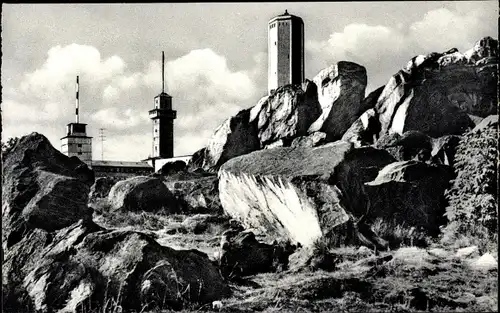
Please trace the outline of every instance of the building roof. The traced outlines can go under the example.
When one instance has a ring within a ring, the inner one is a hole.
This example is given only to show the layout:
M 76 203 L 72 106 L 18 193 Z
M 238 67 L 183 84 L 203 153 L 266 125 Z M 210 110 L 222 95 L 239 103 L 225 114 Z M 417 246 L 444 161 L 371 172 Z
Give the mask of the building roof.
M 284 13 L 279 15 L 272 18 L 269 22 L 270 23 L 274 22 L 276 20 L 288 20 L 290 19 L 299 21 L 303 23 L 303 22 L 302 18 L 299 17 L 291 14 L 290 15 L 286 9 Z
M 161 93 L 157 95 L 157 97 L 162 96 L 171 98 L 173 97 L 165 92 L 161 92 Z
M 118 167 L 124 167 L 143 168 L 153 168 L 147 162 L 143 162 L 123 161 L 109 161 L 93 160 L 91 164 L 93 166 L 91 167 L 97 166 Z

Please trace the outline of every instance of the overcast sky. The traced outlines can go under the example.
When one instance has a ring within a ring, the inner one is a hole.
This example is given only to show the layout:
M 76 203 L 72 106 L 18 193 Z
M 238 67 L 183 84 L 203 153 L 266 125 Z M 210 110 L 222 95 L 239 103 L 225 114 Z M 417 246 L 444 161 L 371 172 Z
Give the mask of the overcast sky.
M 239 110 L 253 106 L 267 91 L 267 21 L 287 10 L 303 18 L 305 25 L 306 78 L 312 79 L 320 69 L 341 60 L 353 61 L 366 67 L 368 75 L 368 92 L 382 85 L 413 56 L 435 51 L 442 52 L 454 47 L 463 52 L 484 36 L 498 37 L 498 1 L 444 2 L 387 2 L 288 3 L 198 3 L 69 5 L 65 4 L 3 4 L 2 9 L 2 96 L 3 140 L 35 131 L 46 135 L 56 148 L 60 149 L 60 138 L 65 135 L 65 125 L 74 121 L 75 76 L 80 74 L 80 121 L 88 124 L 88 135 L 93 137 L 93 159 L 101 159 L 101 143 L 98 137 L 100 127 L 105 128 L 104 159 L 136 161 L 148 157 L 152 146 L 151 123 L 146 112 L 153 108 L 153 99 L 161 90 L 161 50 L 165 51 L 167 92 L 173 96 L 173 105 L 177 112 L 175 123 L 175 155 L 190 154 L 204 146 L 217 126 Z

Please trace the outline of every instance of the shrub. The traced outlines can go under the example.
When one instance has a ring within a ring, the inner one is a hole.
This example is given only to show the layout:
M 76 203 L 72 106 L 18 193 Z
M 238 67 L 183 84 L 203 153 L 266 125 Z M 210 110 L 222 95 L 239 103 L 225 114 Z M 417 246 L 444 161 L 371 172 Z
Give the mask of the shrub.
M 448 225 L 444 228 L 443 241 L 449 243 L 455 242 L 464 238 L 475 239 L 481 242 L 494 240 L 497 229 L 497 171 L 497 123 L 466 133 L 460 141 L 456 153 L 456 161 L 454 169 L 456 176 L 445 195 L 449 203 L 445 215 L 448 220 Z

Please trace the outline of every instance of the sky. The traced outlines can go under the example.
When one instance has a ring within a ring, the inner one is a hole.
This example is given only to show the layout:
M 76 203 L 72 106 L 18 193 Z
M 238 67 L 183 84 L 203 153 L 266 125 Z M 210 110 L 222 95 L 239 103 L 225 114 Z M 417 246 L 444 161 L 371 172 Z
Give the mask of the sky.
M 454 47 L 463 53 L 484 36 L 498 37 L 498 1 L 397 2 L 307 2 L 103 4 L 2 4 L 2 64 L 1 68 L 3 141 L 11 137 L 25 135 L 35 131 L 46 136 L 55 148 L 60 149 L 60 139 L 66 133 L 66 124 L 74 122 L 75 90 L 76 75 L 80 76 L 80 122 L 87 123 L 87 134 L 93 137 L 93 159 L 137 161 L 147 158 L 152 151 L 152 125 L 147 112 L 153 108 L 153 99 L 161 90 L 161 52 L 165 51 L 166 90 L 173 98 L 173 106 L 177 113 L 174 130 L 174 154 L 178 156 L 191 154 L 205 146 L 216 128 L 228 118 L 240 110 L 254 106 L 267 92 L 267 21 L 288 9 L 289 13 L 300 16 L 305 23 L 305 77 L 311 79 L 322 69 L 339 61 L 351 61 L 365 66 L 368 78 L 367 93 L 383 85 L 415 55 L 442 52 Z M 100 142 L 99 128 L 104 128 L 105 142 Z

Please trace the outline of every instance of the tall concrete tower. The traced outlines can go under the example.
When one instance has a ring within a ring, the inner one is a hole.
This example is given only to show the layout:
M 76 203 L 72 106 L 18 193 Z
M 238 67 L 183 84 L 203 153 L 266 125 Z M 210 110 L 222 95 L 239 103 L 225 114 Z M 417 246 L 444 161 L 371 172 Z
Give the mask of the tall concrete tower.
M 174 149 L 173 145 L 174 141 L 174 120 L 176 117 L 176 111 L 172 109 L 172 97 L 165 92 L 164 73 L 164 52 L 162 52 L 162 92 L 154 98 L 154 109 L 149 111 L 149 116 L 152 121 L 153 137 L 153 143 L 152 158 L 170 158 L 174 156 Z
M 92 157 L 92 137 L 87 136 L 86 132 L 86 128 L 87 124 L 80 123 L 79 118 L 79 75 L 76 78 L 76 92 L 75 123 L 71 123 L 67 124 L 67 132 L 66 136 L 61 138 L 61 152 L 69 157 L 74 156 L 78 157 L 82 161 L 91 167 Z
M 303 82 L 304 78 L 304 25 L 303 21 L 300 17 L 291 15 L 285 10 L 285 13 L 277 16 L 270 20 L 268 24 L 268 89 L 269 93 L 279 87 L 289 84 L 299 84 Z

